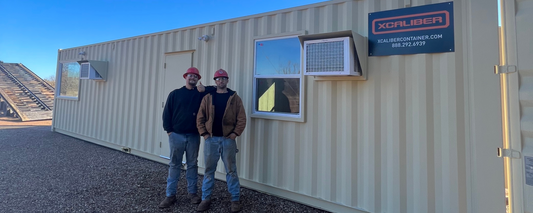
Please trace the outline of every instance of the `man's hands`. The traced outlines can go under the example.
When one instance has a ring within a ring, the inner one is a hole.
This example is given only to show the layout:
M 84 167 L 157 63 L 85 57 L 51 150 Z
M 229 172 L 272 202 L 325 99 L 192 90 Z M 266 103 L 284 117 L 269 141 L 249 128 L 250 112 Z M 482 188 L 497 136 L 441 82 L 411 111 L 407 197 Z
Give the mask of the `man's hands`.
M 238 136 L 234 133 L 232 133 L 227 137 L 225 137 L 233 140 L 236 140 L 234 139 Z M 211 136 L 208 134 L 204 134 L 206 135 L 203 135 L 204 140 L 206 140 Z
M 236 140 L 234 139 L 238 136 L 234 133 L 232 133 L 227 137 L 233 140 Z
M 229 138 L 233 140 L 236 140 L 234 139 L 238 136 L 234 133 L 232 133 L 226 138 Z M 203 135 L 204 140 L 206 140 L 211 136 L 208 134 L 204 134 L 206 135 Z M 171 132 L 166 133 L 170 136 L 172 132 Z
M 197 86 L 198 93 L 199 92 L 204 92 L 205 91 L 205 87 L 204 86 L 201 82 L 200 80 L 199 83 Z

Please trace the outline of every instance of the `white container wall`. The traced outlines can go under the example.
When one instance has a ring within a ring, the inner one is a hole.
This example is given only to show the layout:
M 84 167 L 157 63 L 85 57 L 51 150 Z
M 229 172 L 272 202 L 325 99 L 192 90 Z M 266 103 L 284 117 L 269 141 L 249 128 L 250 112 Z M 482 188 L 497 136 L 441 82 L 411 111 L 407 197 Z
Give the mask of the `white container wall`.
M 305 122 L 297 122 L 249 118 L 246 130 L 238 139 L 239 151 L 237 163 L 243 186 L 267 192 L 331 211 L 344 212 L 504 212 L 503 168 L 501 159 L 496 157 L 495 150 L 501 143 L 501 120 L 498 76 L 492 74 L 492 66 L 498 63 L 497 3 L 483 0 L 454 1 L 455 25 L 455 53 L 403 55 L 368 58 L 368 81 L 317 81 L 311 76 L 304 76 L 302 108 Z M 193 65 L 200 69 L 204 85 L 213 85 L 212 75 L 219 67 L 229 71 L 230 79 L 229 88 L 236 90 L 243 100 L 247 113 L 251 114 L 253 101 L 254 39 L 301 33 L 313 34 L 349 30 L 368 36 L 368 13 L 405 7 L 444 2 L 437 0 L 349 0 L 345 1 L 332 1 L 240 18 L 63 50 L 59 51 L 59 63 L 80 60 L 79 52 L 86 51 L 85 59 L 109 61 L 107 82 L 81 80 L 78 100 L 56 98 L 53 129 L 61 133 L 118 149 L 129 146 L 134 154 L 162 162 L 167 161 L 160 157 L 161 103 L 167 94 L 162 94 L 165 53 L 194 50 Z M 210 42 L 198 41 L 198 37 L 215 32 Z M 200 150 L 200 167 L 203 167 L 203 156 Z M 219 166 L 218 172 L 224 173 L 224 166 Z
M 514 151 L 514 154 L 520 153 L 520 157 L 509 158 L 505 161 L 506 169 L 506 186 L 508 190 L 509 200 L 509 212 L 533 212 L 533 186 L 531 177 L 532 165 L 525 159 L 533 159 L 533 62 L 531 59 L 533 56 L 533 45 L 530 41 L 533 34 L 533 29 L 531 26 L 531 21 L 533 17 L 533 0 L 520 1 L 508 0 L 501 0 L 502 22 L 501 20 L 502 31 L 501 60 L 500 65 L 507 65 L 516 66 L 517 72 L 501 75 L 502 93 L 507 99 L 502 100 L 502 108 L 506 108 L 504 114 L 508 120 L 509 129 L 504 132 L 505 143 L 504 147 Z
M 517 48 L 518 70 L 520 78 L 519 83 L 512 86 L 516 87 L 519 86 L 519 94 L 517 94 L 520 98 L 519 102 L 520 114 L 521 137 L 516 137 L 517 141 L 523 140 L 516 147 L 522 147 L 522 155 L 533 159 L 533 62 L 531 59 L 533 56 L 533 45 L 530 41 L 533 34 L 533 28 L 530 21 L 533 19 L 533 1 L 530 0 L 516 2 L 516 18 Z M 529 176 L 529 185 L 522 184 L 523 194 L 523 198 L 520 200 L 520 194 L 515 195 L 520 202 L 516 202 L 515 205 L 522 206 L 521 204 L 525 204 L 524 212 L 533 212 L 533 185 L 531 185 L 531 176 Z M 516 172 L 517 178 L 520 181 L 524 176 L 524 172 Z M 520 163 L 518 168 L 513 168 L 517 171 L 523 171 L 524 165 Z M 527 165 L 529 173 L 533 170 L 532 164 Z M 516 159 L 516 161 L 524 162 L 524 159 Z M 520 189 L 520 184 L 518 181 L 517 185 Z M 521 192 L 522 190 L 515 190 Z M 525 179 L 523 183 L 527 181 Z

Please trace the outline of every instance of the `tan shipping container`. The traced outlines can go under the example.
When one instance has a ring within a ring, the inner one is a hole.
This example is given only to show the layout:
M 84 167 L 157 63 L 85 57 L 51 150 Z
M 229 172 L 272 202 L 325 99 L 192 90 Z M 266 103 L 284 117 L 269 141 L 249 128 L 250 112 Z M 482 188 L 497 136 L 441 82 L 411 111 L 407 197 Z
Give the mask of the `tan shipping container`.
M 499 63 L 497 1 L 475 0 L 454 0 L 455 52 L 430 54 L 398 55 L 367 58 L 367 80 L 321 80 L 301 74 L 299 112 L 297 118 L 291 119 L 254 115 L 254 57 L 256 40 L 293 36 L 301 36 L 350 30 L 363 36 L 368 37 L 368 13 L 443 2 L 435 0 L 335 0 L 320 3 L 123 39 L 61 50 L 58 53 L 58 65 L 75 62 L 81 59 L 108 61 L 107 81 L 80 80 L 78 98 L 55 97 L 53 126 L 54 131 L 165 163 L 165 139 L 162 135 L 162 106 L 168 94 L 168 86 L 173 80 L 165 66 L 179 59 L 186 61 L 179 66 L 194 66 L 200 69 L 203 85 L 214 85 L 212 78 L 215 70 L 223 68 L 229 72 L 230 80 L 228 87 L 237 91 L 243 100 L 248 116 L 247 128 L 238 141 L 239 151 L 237 164 L 242 186 L 254 189 L 334 212 L 505 212 L 504 167 L 503 159 L 496 156 L 496 148 L 502 146 L 502 118 L 499 76 L 493 73 L 493 66 Z M 184 83 L 179 76 L 186 70 L 176 70 L 176 88 Z M 224 168 L 219 161 L 217 178 L 224 180 Z M 199 166 L 204 167 L 203 154 L 200 150 Z M 210 40 L 206 42 L 197 38 L 209 34 Z

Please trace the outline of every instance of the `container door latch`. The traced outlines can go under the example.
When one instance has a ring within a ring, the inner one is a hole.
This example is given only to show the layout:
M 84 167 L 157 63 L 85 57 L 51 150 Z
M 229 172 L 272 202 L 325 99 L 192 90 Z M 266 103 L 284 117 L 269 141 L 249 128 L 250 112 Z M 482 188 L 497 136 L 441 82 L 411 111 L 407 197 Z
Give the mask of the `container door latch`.
M 517 72 L 517 67 L 514 65 L 495 65 L 494 68 L 494 73 L 497 74 L 508 74 Z
M 497 151 L 497 156 L 500 157 L 507 157 L 515 159 L 519 159 L 521 158 L 521 154 L 520 152 L 515 150 L 509 149 L 498 148 Z

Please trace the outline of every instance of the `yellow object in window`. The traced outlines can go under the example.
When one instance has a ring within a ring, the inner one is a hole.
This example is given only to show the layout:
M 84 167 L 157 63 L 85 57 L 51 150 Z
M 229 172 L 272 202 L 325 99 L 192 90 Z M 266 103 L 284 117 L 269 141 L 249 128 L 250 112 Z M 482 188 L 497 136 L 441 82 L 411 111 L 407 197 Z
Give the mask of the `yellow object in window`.
M 259 99 L 258 110 L 260 111 L 264 111 L 269 112 L 273 109 L 275 102 L 275 83 L 273 83 L 261 96 Z

